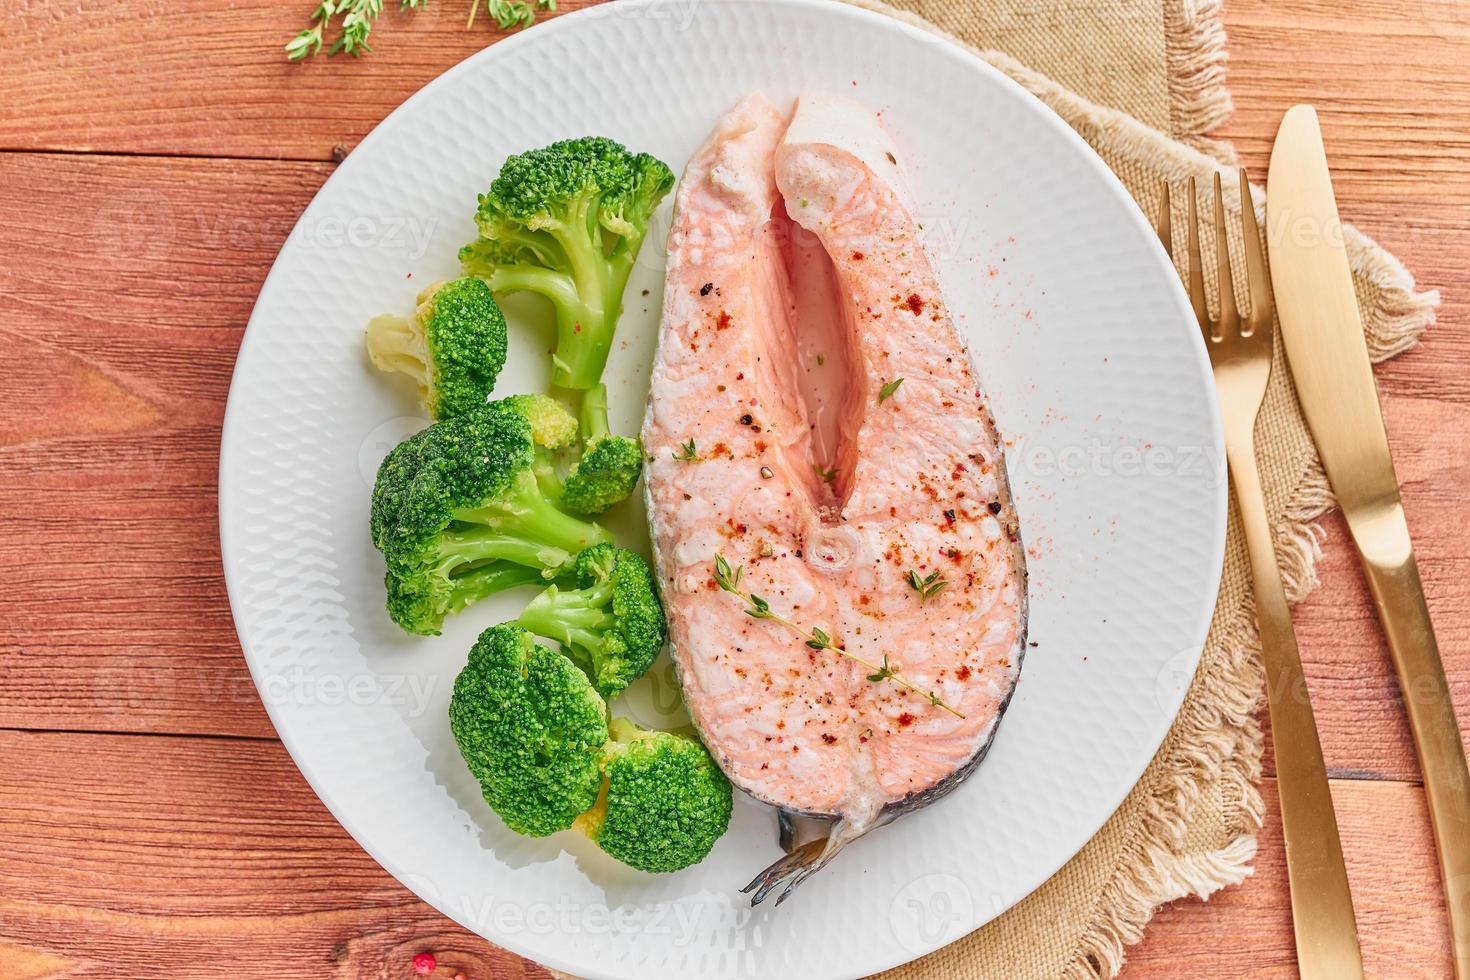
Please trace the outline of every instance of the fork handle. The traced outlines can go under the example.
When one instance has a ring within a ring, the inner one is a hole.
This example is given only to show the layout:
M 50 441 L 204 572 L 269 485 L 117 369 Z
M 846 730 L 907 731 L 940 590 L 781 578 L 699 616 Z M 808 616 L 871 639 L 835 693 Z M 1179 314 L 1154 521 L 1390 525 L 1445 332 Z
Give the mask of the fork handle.
M 1275 553 L 1251 437 L 1227 441 L 1227 457 L 1249 552 L 1278 779 L 1279 802 L 1289 879 L 1299 971 L 1303 980 L 1341 980 L 1364 976 L 1352 902 L 1323 756 Z

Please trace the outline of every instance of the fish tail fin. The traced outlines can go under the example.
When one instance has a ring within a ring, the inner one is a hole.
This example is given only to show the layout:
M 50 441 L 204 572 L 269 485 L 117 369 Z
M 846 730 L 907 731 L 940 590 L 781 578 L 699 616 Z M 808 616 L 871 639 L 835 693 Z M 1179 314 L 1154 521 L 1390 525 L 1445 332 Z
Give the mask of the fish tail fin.
M 819 871 L 849 843 L 863 835 L 869 828 L 858 830 L 844 820 L 839 820 L 825 837 L 815 839 L 796 847 L 758 874 L 748 885 L 741 889 L 742 893 L 754 892 L 751 898 L 752 906 L 760 904 L 772 891 L 785 884 L 775 903 L 778 907 L 809 877 Z

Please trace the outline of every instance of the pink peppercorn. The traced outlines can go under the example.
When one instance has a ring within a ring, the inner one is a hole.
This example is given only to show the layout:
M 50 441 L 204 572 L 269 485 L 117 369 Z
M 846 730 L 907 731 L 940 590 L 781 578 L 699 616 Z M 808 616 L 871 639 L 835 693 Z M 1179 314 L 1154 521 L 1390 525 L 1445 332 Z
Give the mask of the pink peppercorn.
M 433 973 L 437 964 L 436 959 L 432 953 L 421 953 L 414 956 L 412 962 L 413 968 L 416 973 L 422 976 L 427 976 Z

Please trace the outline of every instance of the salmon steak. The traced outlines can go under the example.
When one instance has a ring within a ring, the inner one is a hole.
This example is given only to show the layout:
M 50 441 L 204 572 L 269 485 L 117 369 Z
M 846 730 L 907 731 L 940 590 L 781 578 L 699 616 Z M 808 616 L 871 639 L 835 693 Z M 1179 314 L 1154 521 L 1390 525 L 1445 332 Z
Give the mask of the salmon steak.
M 669 243 L 661 329 L 642 437 L 648 461 L 646 492 L 657 572 L 668 618 L 673 661 L 692 717 L 708 748 L 737 787 L 780 810 L 785 831 L 793 814 L 814 818 L 825 833 L 803 843 L 783 832 L 788 853 L 747 886 L 756 903 L 780 887 L 778 902 L 853 840 L 901 815 L 941 798 L 976 768 L 989 746 L 1018 680 L 1025 644 L 1028 597 L 1024 554 L 997 430 L 926 250 L 898 150 L 873 112 L 847 99 L 808 94 L 788 111 L 750 95 L 720 120 L 681 178 Z

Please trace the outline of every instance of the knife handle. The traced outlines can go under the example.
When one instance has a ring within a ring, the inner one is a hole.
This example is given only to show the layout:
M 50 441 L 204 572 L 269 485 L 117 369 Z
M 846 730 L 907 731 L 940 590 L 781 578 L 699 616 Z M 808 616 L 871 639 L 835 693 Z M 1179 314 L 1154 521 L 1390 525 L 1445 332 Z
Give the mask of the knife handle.
M 1354 527 L 1368 582 L 1395 666 L 1415 747 L 1419 758 L 1438 855 L 1454 949 L 1456 977 L 1470 980 L 1470 772 L 1401 506 L 1395 503 L 1372 528 Z M 1371 531 L 1376 542 L 1362 541 Z M 1383 547 L 1391 540 L 1395 547 Z M 1377 549 L 1363 545 L 1377 543 Z
M 1256 463 L 1253 440 L 1248 437 L 1227 441 L 1227 455 L 1250 558 L 1276 766 L 1280 809 L 1285 846 L 1299 970 L 1302 980 L 1343 980 L 1363 976 L 1353 905 L 1321 747 L 1277 560 Z

